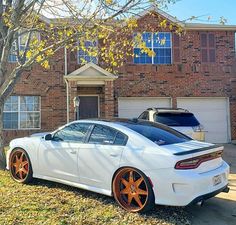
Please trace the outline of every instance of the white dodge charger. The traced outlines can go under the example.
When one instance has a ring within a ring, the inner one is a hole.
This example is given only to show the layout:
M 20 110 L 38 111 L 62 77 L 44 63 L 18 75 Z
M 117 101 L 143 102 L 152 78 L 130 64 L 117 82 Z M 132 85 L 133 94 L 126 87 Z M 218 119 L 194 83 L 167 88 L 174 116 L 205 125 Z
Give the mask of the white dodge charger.
M 229 166 L 222 158 L 223 147 L 208 143 L 198 142 L 164 125 L 140 120 L 114 119 L 110 120 L 87 120 L 75 121 L 64 126 L 51 133 L 33 135 L 29 137 L 19 138 L 11 141 L 9 150 L 7 154 L 7 166 L 13 179 L 20 183 L 29 183 L 33 177 L 62 183 L 114 197 L 120 206 L 128 211 L 137 212 L 149 210 L 156 204 L 179 206 L 185 206 L 191 203 L 196 203 L 214 196 L 222 191 L 227 192 Z

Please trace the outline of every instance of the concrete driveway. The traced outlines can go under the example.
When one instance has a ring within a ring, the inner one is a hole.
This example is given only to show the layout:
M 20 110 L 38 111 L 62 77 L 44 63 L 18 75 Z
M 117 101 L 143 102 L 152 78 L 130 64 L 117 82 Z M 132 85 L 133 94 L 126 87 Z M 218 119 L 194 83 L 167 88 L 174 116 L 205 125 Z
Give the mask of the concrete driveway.
M 236 145 L 228 144 L 224 145 L 225 149 L 223 157 L 226 162 L 230 165 L 231 169 L 229 178 L 229 182 L 230 192 L 228 193 L 220 193 L 215 197 L 206 201 L 202 207 L 196 205 L 188 207 L 187 208 L 191 218 L 192 225 L 236 225 Z

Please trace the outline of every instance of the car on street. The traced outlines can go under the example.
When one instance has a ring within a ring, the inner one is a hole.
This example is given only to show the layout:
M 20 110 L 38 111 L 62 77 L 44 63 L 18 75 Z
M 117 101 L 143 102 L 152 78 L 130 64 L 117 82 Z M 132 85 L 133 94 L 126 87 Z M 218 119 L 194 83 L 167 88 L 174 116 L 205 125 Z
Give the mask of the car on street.
M 110 196 L 114 196 L 118 204 L 126 210 L 132 212 L 138 212 L 150 210 L 156 204 L 175 206 L 185 206 L 192 203 L 197 203 L 214 196 L 220 192 L 227 192 L 229 166 L 222 158 L 223 146 L 217 146 L 213 144 L 196 141 L 165 125 L 136 119 L 95 119 L 74 121 L 67 124 L 52 132 L 35 134 L 31 136 L 12 140 L 7 155 L 7 168 L 15 181 L 21 183 L 28 183 L 34 178 L 38 178 L 66 184 Z
M 193 113 L 192 113 L 185 109 L 179 108 L 149 108 L 143 112 L 138 118 L 141 119 L 147 120 L 164 124 L 196 140 L 201 141 L 205 141 L 205 132 L 203 127 L 199 122 Z

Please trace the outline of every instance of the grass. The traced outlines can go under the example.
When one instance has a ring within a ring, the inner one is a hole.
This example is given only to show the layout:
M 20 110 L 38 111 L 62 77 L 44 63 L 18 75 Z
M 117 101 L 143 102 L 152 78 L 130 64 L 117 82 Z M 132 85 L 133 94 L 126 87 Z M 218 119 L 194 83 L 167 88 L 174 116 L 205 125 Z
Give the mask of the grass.
M 0 225 L 6 225 L 11 224 L 15 225 L 22 224 L 45 224 L 49 225 L 86 224 L 90 225 L 94 224 L 98 225 L 109 224 L 113 224 L 126 225 L 130 224 L 135 225 L 147 224 L 164 225 L 181 225 L 190 224 L 186 213 L 183 208 L 173 207 L 156 206 L 153 211 L 143 214 L 128 213 L 119 207 L 113 198 L 86 191 L 60 184 L 36 179 L 29 185 L 18 184 L 11 179 L 7 171 L 0 171 Z

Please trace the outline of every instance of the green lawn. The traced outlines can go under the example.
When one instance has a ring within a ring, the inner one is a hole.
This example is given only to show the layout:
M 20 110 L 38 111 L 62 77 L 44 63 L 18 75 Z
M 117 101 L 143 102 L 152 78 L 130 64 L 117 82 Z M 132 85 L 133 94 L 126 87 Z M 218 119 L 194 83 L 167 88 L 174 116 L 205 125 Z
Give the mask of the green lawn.
M 183 208 L 158 206 L 152 211 L 146 214 L 142 214 L 128 213 L 121 209 L 112 198 L 60 184 L 41 180 L 35 180 L 31 185 L 22 185 L 15 182 L 11 179 L 7 171 L 0 171 L 0 224 L 22 224 L 26 225 L 30 224 L 45 224 L 49 225 L 53 224 L 94 224 L 98 225 L 103 224 L 119 224 L 125 225 L 130 224 L 134 225 L 145 224 L 161 224 L 169 225 L 180 224 L 178 225 L 190 224 L 186 213 Z

